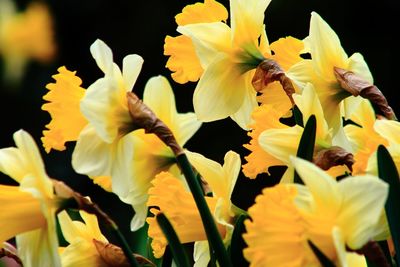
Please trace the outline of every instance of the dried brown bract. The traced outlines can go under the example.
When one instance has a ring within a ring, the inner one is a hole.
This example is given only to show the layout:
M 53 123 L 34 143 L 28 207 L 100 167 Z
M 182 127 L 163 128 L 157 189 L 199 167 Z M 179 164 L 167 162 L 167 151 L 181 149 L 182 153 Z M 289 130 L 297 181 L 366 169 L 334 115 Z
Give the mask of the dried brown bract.
M 266 59 L 260 63 L 257 68 L 254 76 L 252 80 L 252 84 L 256 91 L 259 92 L 263 90 L 267 85 L 273 82 L 278 81 L 282 85 L 283 89 L 289 98 L 292 104 L 294 105 L 294 101 L 292 96 L 295 92 L 294 86 L 291 81 L 286 75 L 283 69 L 279 65 L 278 63 L 270 59 Z
M 340 165 L 346 165 L 351 172 L 352 170 L 352 166 L 355 162 L 354 157 L 352 153 L 348 152 L 342 148 L 337 146 L 333 146 L 333 147 L 326 149 L 320 150 L 314 157 L 313 162 L 319 167 L 324 170 L 328 170 L 332 167 Z
M 146 133 L 152 133 L 157 135 L 165 144 L 171 148 L 176 156 L 184 153 L 183 150 L 177 142 L 173 134 L 169 128 L 159 119 L 149 107 L 145 104 L 132 92 L 128 92 L 127 95 L 128 102 L 128 106 L 134 129 L 144 129 Z
M 393 110 L 389 105 L 385 97 L 379 89 L 375 85 L 371 84 L 367 81 L 361 77 L 350 71 L 336 67 L 334 67 L 334 73 L 337 80 L 342 88 L 354 96 L 360 96 L 369 100 L 378 107 L 381 112 L 388 119 L 397 119 Z

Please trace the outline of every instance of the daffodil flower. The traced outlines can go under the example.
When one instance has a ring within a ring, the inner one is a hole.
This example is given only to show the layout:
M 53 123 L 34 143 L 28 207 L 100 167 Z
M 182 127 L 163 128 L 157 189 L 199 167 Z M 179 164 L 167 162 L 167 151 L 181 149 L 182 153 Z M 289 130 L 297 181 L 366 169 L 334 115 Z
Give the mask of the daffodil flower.
M 302 88 L 309 82 L 313 84 L 320 100 L 321 104 L 324 108 L 324 115 L 329 126 L 333 131 L 333 135 L 344 135 L 341 130 L 342 120 L 341 116 L 346 115 L 341 112 L 341 106 L 350 107 L 342 101 L 352 95 L 341 87 L 335 75 L 334 68 L 340 68 L 352 72 L 361 77 L 366 81 L 373 85 L 373 78 L 363 57 L 360 53 L 355 53 L 349 57 L 342 47 L 339 38 L 333 30 L 316 12 L 312 12 L 311 17 L 309 35 L 306 39 L 305 44 L 306 50 L 310 52 L 312 60 L 304 60 L 291 67 L 291 76 L 296 83 Z M 345 114 L 352 111 L 344 109 Z M 361 96 L 357 98 L 361 101 Z
M 182 243 L 195 242 L 194 258 L 196 262 L 195 266 L 205 266 L 210 260 L 209 250 L 203 225 L 198 211 L 192 195 L 186 190 L 184 184 L 172 175 L 164 172 L 158 175 L 153 181 L 153 186 L 149 191 L 150 196 L 147 206 L 159 206 L 159 210 L 155 209 L 151 209 L 152 214 L 156 214 L 161 211 L 169 218 Z M 230 151 L 225 156 L 224 162 L 223 166 L 216 162 L 206 158 L 199 154 L 191 152 L 186 152 L 191 162 L 195 168 L 209 184 L 213 192 L 213 197 L 205 197 L 208 205 L 210 209 L 214 214 L 218 229 L 226 245 L 229 244 L 233 228 L 233 219 L 235 215 L 230 198 L 240 170 L 240 156 L 234 152 Z M 167 242 L 156 222 L 154 218 L 148 218 L 149 228 L 149 234 L 153 239 L 152 248 L 156 257 L 160 257 L 163 255 Z
M 56 267 L 61 265 L 57 250 L 58 246 L 58 241 L 56 229 L 55 213 L 59 206 L 60 202 L 53 192 L 53 184 L 47 175 L 38 149 L 33 139 L 27 132 L 21 130 L 14 133 L 14 140 L 17 147 L 12 147 L 0 149 L 0 171 L 7 175 L 19 183 L 19 186 L 12 186 L 0 185 L 0 192 L 1 205 L 0 210 L 1 215 L 0 222 L 0 244 L 16 235 L 18 254 L 25 266 L 31 267 L 41 266 Z
M 249 162 L 243 166 L 244 174 L 251 178 L 255 178 L 258 173 L 267 172 L 269 167 L 279 165 L 286 165 L 288 168 L 282 178 L 281 182 L 290 182 L 293 178 L 293 167 L 290 160 L 290 156 L 296 155 L 299 143 L 304 129 L 298 125 L 292 127 L 282 124 L 279 120 L 285 113 L 275 111 L 271 105 L 263 105 L 254 113 L 255 123 L 253 129 L 249 134 L 252 138 L 251 143 L 245 146 L 253 152 L 245 158 Z M 315 115 L 317 123 L 316 132 L 316 143 L 314 148 L 316 152 L 329 148 L 335 145 L 343 147 L 342 143 L 332 139 L 332 135 L 324 116 L 324 111 L 312 84 L 308 84 L 303 90 L 302 94 L 294 94 L 293 97 L 296 104 L 302 113 L 304 122 L 306 122 L 311 115 Z M 345 167 L 336 168 L 334 167 L 328 171 L 337 172 L 343 172 L 339 174 L 344 174 Z M 350 151 L 351 147 L 344 147 Z
M 84 117 L 88 123 L 80 132 L 72 157 L 72 166 L 78 173 L 85 174 L 91 177 L 104 176 L 112 176 L 112 191 L 121 197 L 127 195 L 127 180 L 131 178 L 123 173 L 124 169 L 116 170 L 122 167 L 117 165 L 130 153 L 131 145 L 131 138 L 127 135 L 131 130 L 131 120 L 128 109 L 126 96 L 126 92 L 131 90 L 140 72 L 143 60 L 139 55 L 128 55 L 123 60 L 123 68 L 122 73 L 119 68 L 113 61 L 111 49 L 101 40 L 97 40 L 91 45 L 90 50 L 98 66 L 104 73 L 104 77 L 99 79 L 89 86 L 86 91 L 80 102 L 80 110 Z
M 249 214 L 252 220 L 245 223 L 247 231 L 244 238 L 249 247 L 244 250 L 245 258 L 250 261 L 250 266 L 320 266 L 319 262 L 307 243 L 309 239 L 332 261 L 341 266 L 352 266 L 350 262 L 355 262 L 361 266 L 366 266 L 365 261 L 347 253 L 345 248 L 358 249 L 374 238 L 380 225 L 378 224 L 388 193 L 388 185 L 376 177 L 370 175 L 349 177 L 339 182 L 312 163 L 298 158 L 291 158 L 292 162 L 305 184 L 280 184 L 271 188 L 264 189 L 262 194 L 256 198 L 256 203 L 249 210 Z M 365 194 L 365 190 L 370 190 L 372 187 L 375 194 Z
M 231 27 L 220 20 L 226 19 L 221 16 L 213 22 L 205 20 L 192 22 L 178 26 L 177 31 L 191 39 L 199 63 L 203 71 L 194 93 L 193 100 L 195 113 L 201 121 L 208 122 L 230 117 L 244 129 L 248 129 L 251 119 L 250 113 L 257 106 L 256 93 L 252 85 L 252 81 L 256 68 L 266 57 L 275 60 L 279 58 L 272 55 L 263 24 L 265 10 L 270 2 L 269 0 L 254 0 L 248 1 L 230 0 Z M 303 46 L 299 50 L 293 43 L 294 37 L 276 44 L 277 51 L 285 51 L 280 46 L 291 47 L 287 51 L 293 52 L 292 48 L 298 52 L 297 57 L 287 56 L 281 58 L 285 67 L 292 65 L 301 59 L 298 55 Z M 179 54 L 177 50 L 173 51 L 172 47 L 168 46 L 168 54 L 185 56 L 185 54 Z M 184 70 L 190 71 L 189 67 L 177 61 L 178 66 Z M 187 51 L 192 51 L 192 47 L 186 46 Z M 293 63 L 287 64 L 294 59 Z
M 151 181 L 160 171 L 169 171 L 179 177 L 180 171 L 176 164 L 175 157 L 172 150 L 159 139 L 156 135 L 150 134 L 146 134 L 143 129 L 139 129 L 127 136 L 124 145 L 120 147 L 122 154 L 117 164 L 119 164 L 115 171 L 112 175 L 113 179 L 122 176 L 128 177 L 128 181 L 119 181 L 119 186 L 127 189 L 127 193 L 119 196 L 121 200 L 133 206 L 135 212 L 135 216 L 132 220 L 131 225 L 131 230 L 136 230 L 144 224 L 147 214 L 147 208 L 146 203 L 148 199 L 147 191 L 151 186 Z M 176 109 L 175 98 L 171 87 L 167 79 L 161 76 L 157 76 L 150 79 L 147 83 L 144 90 L 143 101 L 155 114 L 159 119 L 165 123 L 174 135 L 179 145 L 183 147 L 186 142 L 190 139 L 201 126 L 194 113 L 178 113 Z
M 95 215 L 91 215 L 80 210 L 80 214 L 84 222 L 71 220 L 66 211 L 62 211 L 58 216 L 63 236 L 69 244 L 67 247 L 62 249 L 61 256 L 62 266 L 65 267 L 81 266 L 94 267 L 107 267 L 107 265 L 99 254 L 94 243 L 94 240 L 108 243 L 108 241 L 102 234 L 99 228 L 97 219 Z
M 29 4 L 27 8 L 24 12 L 17 12 L 13 2 L 9 0 L 2 0 L 0 3 L 0 55 L 4 58 L 5 64 L 5 78 L 10 81 L 15 82 L 22 77 L 26 64 L 31 60 L 35 60 L 39 62 L 46 63 L 53 59 L 56 51 L 56 47 L 53 36 L 52 21 L 48 8 L 42 3 L 37 2 Z

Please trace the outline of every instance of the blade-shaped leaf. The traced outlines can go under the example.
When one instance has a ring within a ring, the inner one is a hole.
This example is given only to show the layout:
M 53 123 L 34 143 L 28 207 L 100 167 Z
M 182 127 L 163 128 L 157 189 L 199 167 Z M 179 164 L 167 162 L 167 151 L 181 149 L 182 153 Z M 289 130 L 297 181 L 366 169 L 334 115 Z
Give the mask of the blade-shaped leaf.
M 156 217 L 157 222 L 159 225 L 167 240 L 173 256 L 175 262 L 178 267 L 188 267 L 190 266 L 190 262 L 185 250 L 171 224 L 167 218 L 163 213 L 159 213 Z
M 247 266 L 248 262 L 244 259 L 243 253 L 243 249 L 247 246 L 242 236 L 245 231 L 244 221 L 249 217 L 246 215 L 240 215 L 236 221 L 231 241 L 230 254 L 231 260 L 233 264 L 233 266 Z
M 311 248 L 316 256 L 323 267 L 335 267 L 335 265 L 314 243 L 310 240 L 308 240 L 308 243 Z
M 313 158 L 313 156 L 316 134 L 316 119 L 315 115 L 311 115 L 308 120 L 305 127 L 302 135 L 300 141 L 296 156 L 303 159 L 307 160 L 311 162 Z M 294 177 L 294 182 L 300 184 L 304 184 L 297 172 L 295 170 Z

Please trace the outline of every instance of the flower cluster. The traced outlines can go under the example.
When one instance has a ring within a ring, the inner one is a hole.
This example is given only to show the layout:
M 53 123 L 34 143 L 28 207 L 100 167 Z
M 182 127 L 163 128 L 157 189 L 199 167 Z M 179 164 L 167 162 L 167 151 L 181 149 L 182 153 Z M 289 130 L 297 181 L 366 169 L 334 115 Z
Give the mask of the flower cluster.
M 11 257 L 27 266 L 167 266 L 172 257 L 176 266 L 344 266 L 388 266 L 398 259 L 400 244 L 400 203 L 397 198 L 400 191 L 400 124 L 384 96 L 374 83 L 367 64 L 359 52 L 348 57 L 333 29 L 315 12 L 311 13 L 309 35 L 302 40 L 287 36 L 269 43 L 264 22 L 270 0 L 229 0 L 229 10 L 214 0 L 206 0 L 185 7 L 176 17 L 178 35 L 165 37 L 164 54 L 169 57 L 166 67 L 172 71 L 172 78 L 176 83 L 197 82 L 193 97 L 194 112 L 182 113 L 177 112 L 173 90 L 167 78 L 160 76 L 151 77 L 145 86 L 142 101 L 137 97 L 135 85 L 143 64 L 142 56 L 134 54 L 124 56 L 121 69 L 114 61 L 112 50 L 99 38 L 89 48 L 95 62 L 104 75 L 84 89 L 78 73 L 61 66 L 48 85 L 42 109 L 50 114 L 51 120 L 43 132 L 42 143 L 46 152 L 66 150 L 65 142 L 76 142 L 72 154 L 72 167 L 79 174 L 86 175 L 105 190 L 114 194 L 123 202 L 131 205 L 135 212 L 130 224 L 131 232 L 145 229 L 150 245 L 145 247 L 147 254 L 133 254 L 114 222 L 87 198 L 48 177 L 37 147 L 28 133 L 21 130 L 13 134 L 16 146 L 0 149 L 0 171 L 14 179 L 20 186 L 0 185 L 0 240 L 1 256 Z M 203 123 L 220 120 L 229 117 L 250 136 L 250 142 L 242 145 L 249 150 L 243 163 L 239 154 L 231 150 L 226 152 L 223 164 L 183 147 Z M 231 196 L 240 172 L 251 180 L 275 166 L 283 166 L 285 170 L 277 185 L 265 188 L 247 211 L 232 203 Z M 110 244 L 99 228 L 98 218 L 121 240 L 117 245 Z M 56 217 L 68 245 L 60 248 L 56 228 Z M 11 251 L 6 242 L 16 236 L 17 251 Z M 69 216 L 74 209 L 79 209 L 81 221 Z M 193 248 L 193 256 L 187 256 L 188 247 Z

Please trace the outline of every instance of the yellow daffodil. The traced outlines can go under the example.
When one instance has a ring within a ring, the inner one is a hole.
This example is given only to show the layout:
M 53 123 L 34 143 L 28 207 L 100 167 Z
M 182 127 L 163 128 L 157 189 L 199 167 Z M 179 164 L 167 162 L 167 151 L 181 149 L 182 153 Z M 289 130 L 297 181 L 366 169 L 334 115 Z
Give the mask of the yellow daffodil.
M 342 101 L 352 95 L 341 87 L 335 75 L 334 70 L 335 67 L 350 71 L 361 77 L 366 81 L 373 84 L 373 79 L 368 67 L 361 54 L 355 53 L 349 58 L 341 45 L 339 38 L 333 30 L 316 12 L 312 12 L 311 17 L 309 34 L 305 42 L 306 50 L 310 52 L 312 59 L 302 61 L 291 68 L 291 75 L 295 82 L 300 82 L 299 87 L 305 86 L 307 82 L 313 83 L 321 103 L 324 108 L 324 114 L 329 127 L 333 129 L 333 135 L 339 134 L 344 135 L 340 130 L 342 124 L 341 119 L 342 114 L 341 109 Z
M 62 250 L 61 257 L 62 267 L 69 267 L 81 266 L 94 267 L 107 267 L 107 265 L 99 254 L 94 243 L 94 240 L 108 243 L 108 241 L 102 234 L 99 228 L 96 216 L 88 214 L 85 212 L 81 211 L 80 214 L 84 222 L 71 220 L 66 211 L 62 211 L 58 216 L 62 232 L 64 237 L 69 244 L 66 248 Z
M 182 243 L 195 242 L 194 258 L 196 262 L 195 266 L 205 266 L 210 259 L 209 250 L 204 229 L 192 195 L 186 190 L 183 183 L 169 173 L 160 173 L 153 181 L 153 187 L 149 190 L 150 198 L 149 196 L 148 206 L 155 206 L 160 209 L 151 209 L 152 214 L 156 214 L 162 212 L 169 218 Z M 235 215 L 230 198 L 240 170 L 240 156 L 234 152 L 230 151 L 225 155 L 224 164 L 223 166 L 199 154 L 191 152 L 187 152 L 188 157 L 195 168 L 209 184 L 213 192 L 213 197 L 206 197 L 207 204 L 214 215 L 220 233 L 224 239 L 225 244 L 229 244 L 233 228 L 232 222 Z M 149 234 L 153 239 L 152 247 L 156 257 L 160 257 L 163 255 L 167 242 L 156 222 L 154 218 L 148 218 L 149 226 Z
M 47 175 L 38 149 L 32 137 L 21 129 L 14 134 L 14 140 L 17 147 L 12 147 L 0 149 L 0 171 L 6 174 L 19 183 L 19 186 L 0 186 L 1 209 L 0 228 L 0 243 L 16 236 L 16 240 L 18 249 L 18 254 L 26 267 L 47 266 L 52 267 L 61 265 L 57 250 L 58 246 L 58 242 L 56 230 L 55 215 L 59 202 L 53 192 L 53 184 Z
M 170 56 L 167 62 L 166 67 L 172 71 L 172 78 L 179 83 L 185 83 L 189 81 L 197 81 L 200 77 L 203 71 L 203 69 L 196 54 L 195 49 L 191 40 L 189 37 L 182 35 L 175 36 L 177 37 L 165 36 L 164 54 Z M 226 21 L 228 17 L 228 13 L 223 5 L 213 0 L 205 0 L 204 3 L 196 3 L 185 7 L 180 14 L 176 15 L 175 20 L 180 27 L 188 24 Z
M 85 89 L 81 87 L 82 81 L 75 73 L 68 70 L 64 67 L 61 67 L 57 69 L 59 73 L 53 76 L 55 83 L 50 83 L 45 87 L 50 91 L 42 98 L 48 102 L 43 105 L 42 109 L 50 113 L 52 119 L 50 123 L 46 125 L 47 130 L 43 131 L 43 135 L 42 139 L 43 145 L 48 154 L 52 148 L 60 151 L 65 150 L 65 142 L 77 140 L 82 129 L 87 125 L 87 121 L 80 111 L 80 101 L 83 97 L 85 93 Z
M 244 174 L 251 178 L 255 178 L 258 173 L 267 172 L 269 167 L 279 165 L 289 166 L 281 180 L 283 182 L 290 182 L 293 178 L 293 167 L 290 160 L 290 156 L 296 155 L 301 136 L 303 132 L 303 128 L 297 125 L 292 127 L 282 124 L 279 120 L 285 113 L 275 111 L 271 105 L 262 105 L 253 114 L 255 121 L 253 128 L 249 135 L 252 137 L 250 144 L 246 146 L 252 153 L 245 158 L 249 162 L 243 166 Z M 315 115 L 317 123 L 315 152 L 328 148 L 334 145 L 342 145 L 334 140 L 333 140 L 324 117 L 324 112 L 312 84 L 308 84 L 303 90 L 302 94 L 294 94 L 293 97 L 296 104 L 302 113 L 304 124 L 311 115 Z M 332 171 L 343 171 L 332 168 Z
M 378 222 L 384 206 L 388 192 L 388 186 L 378 178 L 370 175 L 350 177 L 339 182 L 311 163 L 301 159 L 292 158 L 293 164 L 306 185 L 281 184 L 271 188 L 264 189 L 263 194 L 257 197 L 255 205 L 249 209 L 249 214 L 252 220 L 245 223 L 247 231 L 244 238 L 249 247 L 244 250 L 245 258 L 250 262 L 250 266 L 320 266 L 319 262 L 306 241 L 311 241 L 329 258 L 340 266 L 355 266 L 350 264 L 355 261 L 363 267 L 363 259 L 355 259 L 354 254 L 348 255 L 344 246 L 354 249 L 359 249 L 374 237 L 379 227 Z M 369 188 L 373 188 L 375 194 L 364 194 Z
M 112 176 L 112 186 L 113 192 L 121 196 L 127 195 L 127 180 L 131 178 L 122 173 L 126 168 L 117 166 L 122 159 L 126 157 L 124 153 L 131 153 L 129 151 L 131 140 L 127 135 L 130 131 L 131 124 L 132 120 L 129 114 L 127 103 L 126 92 L 131 90 L 140 72 L 143 60 L 139 55 L 128 55 L 123 60 L 123 68 L 122 73 L 119 68 L 113 61 L 111 49 L 101 40 L 97 40 L 91 45 L 90 50 L 98 66 L 105 73 L 104 77 L 99 79 L 87 88 L 84 95 L 80 101 L 80 109 L 83 116 L 88 122 L 86 126 L 81 131 L 72 156 L 72 164 L 74 168 L 78 173 L 85 174 L 91 177 L 104 176 Z M 115 169 L 121 169 L 120 172 Z
M 24 12 L 17 12 L 13 2 L 8 0 L 2 0 L 0 3 L 0 55 L 4 57 L 6 78 L 11 79 L 11 81 L 21 78 L 26 64 L 30 59 L 36 60 L 43 63 L 48 62 L 54 57 L 56 50 L 53 36 L 52 21 L 48 8 L 42 3 L 36 2 L 29 4 L 27 8 Z
M 151 186 L 151 181 L 160 171 L 170 171 L 179 177 L 180 171 L 175 163 L 175 157 L 172 150 L 161 141 L 156 135 L 150 134 L 146 134 L 142 128 L 133 132 L 124 139 L 127 139 L 124 146 L 119 148 L 122 153 L 121 158 L 117 164 L 120 164 L 112 176 L 114 180 L 114 175 L 129 177 L 127 183 L 120 182 L 120 187 L 124 187 L 129 191 L 124 195 L 119 195 L 122 201 L 132 205 L 135 210 L 135 216 L 131 223 L 131 229 L 136 230 L 144 224 L 147 214 L 147 208 L 146 204 L 148 197 L 147 191 Z M 155 114 L 155 115 L 165 123 L 174 135 L 179 145 L 182 146 L 191 138 L 201 125 L 194 113 L 178 113 L 176 109 L 175 98 L 171 87 L 166 78 L 159 76 L 150 79 L 147 83 L 144 90 L 143 101 Z
M 364 99 L 360 102 L 358 106 L 350 116 L 349 119 L 359 125 L 350 124 L 345 126 L 344 130 L 354 150 L 354 156 L 355 162 L 353 166 L 353 174 L 361 174 L 366 172 L 368 161 L 370 157 L 377 149 L 380 144 L 388 146 L 388 141 L 375 131 L 374 127 L 375 123 L 380 124 L 376 119 L 375 113 L 369 101 Z
M 265 10 L 270 2 L 269 0 L 254 0 L 248 1 L 230 0 L 231 27 L 220 21 L 226 18 L 222 16 L 216 16 L 214 22 L 200 21 L 194 21 L 186 20 L 187 24 L 178 26 L 177 31 L 190 38 L 194 47 L 196 57 L 203 71 L 194 93 L 193 100 L 195 112 L 199 119 L 206 122 L 222 119 L 229 116 L 243 128 L 247 130 L 251 119 L 251 112 L 257 106 L 256 93 L 252 85 L 252 80 L 256 68 L 266 57 L 275 60 L 281 59 L 286 68 L 289 62 L 295 58 L 295 62 L 300 61 L 300 57 L 296 58 L 291 55 L 273 58 L 264 29 L 263 23 Z M 168 54 L 185 57 L 186 54 L 177 53 L 185 47 L 186 51 L 192 51 L 193 48 L 181 43 L 180 48 L 168 46 Z M 286 51 L 292 52 L 294 37 L 277 44 L 275 49 L 279 52 L 286 50 L 278 48 L 281 46 L 292 47 Z M 189 73 L 193 73 L 192 69 L 177 60 L 175 68 L 179 67 Z M 189 57 L 181 62 L 192 62 L 193 53 Z

